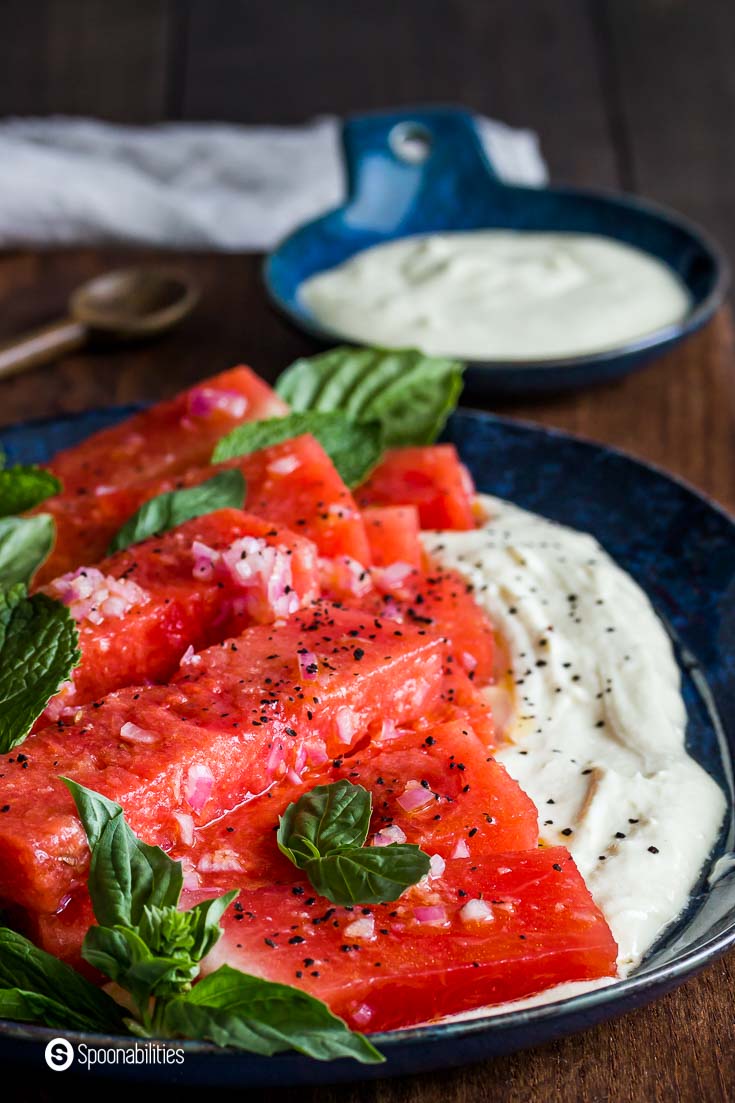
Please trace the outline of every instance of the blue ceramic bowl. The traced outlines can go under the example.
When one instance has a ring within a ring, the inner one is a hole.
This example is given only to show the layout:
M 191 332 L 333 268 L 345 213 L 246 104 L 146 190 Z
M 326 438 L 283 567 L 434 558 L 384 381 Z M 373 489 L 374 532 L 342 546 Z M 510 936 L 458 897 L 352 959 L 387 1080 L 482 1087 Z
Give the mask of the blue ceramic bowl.
M 716 245 L 700 229 L 676 213 L 638 199 L 572 189 L 511 186 L 501 183 L 485 154 L 470 114 L 454 108 L 424 108 L 409 112 L 360 116 L 346 121 L 342 132 L 348 187 L 347 204 L 296 230 L 269 256 L 264 267 L 265 284 L 272 301 L 298 326 L 332 345 L 344 338 L 320 324 L 300 299 L 299 288 L 308 277 L 338 265 L 365 248 L 402 237 L 440 231 L 491 228 L 585 232 L 605 235 L 645 250 L 675 269 L 690 291 L 693 307 L 684 319 L 610 352 L 528 363 L 468 361 L 467 382 L 471 393 L 530 393 L 568 389 L 625 375 L 701 327 L 721 304 L 730 278 L 727 263 Z
M 690 753 L 715 777 L 728 796 L 729 814 L 688 910 L 658 944 L 633 976 L 608 988 L 546 1006 L 463 1023 L 432 1026 L 375 1036 L 388 1061 L 383 1066 L 360 1066 L 347 1060 L 324 1064 L 291 1053 L 269 1058 L 221 1050 L 204 1043 L 186 1042 L 184 1065 L 97 1065 L 95 1073 L 121 1079 L 212 1085 L 273 1085 L 345 1081 L 423 1072 L 469 1063 L 546 1042 L 646 1004 L 682 982 L 735 943 L 735 864 L 733 860 L 735 803 L 732 770 L 735 747 L 735 524 L 721 510 L 681 483 L 618 452 L 534 426 L 463 410 L 452 416 L 445 436 L 457 446 L 481 490 L 504 497 L 563 523 L 592 532 L 625 569 L 644 587 L 672 634 L 681 666 L 689 720 L 687 738 Z M 72 444 L 131 413 L 130 406 L 16 426 L 0 433 L 0 444 L 11 462 L 42 462 L 58 449 Z M 22 1061 L 43 1067 L 43 1047 L 59 1031 L 0 1021 L 0 1061 Z M 130 1040 L 67 1032 L 75 1044 L 130 1046 Z M 729 872 L 717 878 L 711 875 L 716 867 Z

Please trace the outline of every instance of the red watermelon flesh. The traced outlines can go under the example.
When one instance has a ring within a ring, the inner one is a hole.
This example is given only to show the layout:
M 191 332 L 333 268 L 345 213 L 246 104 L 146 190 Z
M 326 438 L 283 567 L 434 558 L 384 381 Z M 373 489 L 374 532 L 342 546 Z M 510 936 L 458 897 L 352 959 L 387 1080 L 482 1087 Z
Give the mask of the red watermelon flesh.
M 252 623 L 266 623 L 290 615 L 319 596 L 316 547 L 310 541 L 239 510 L 226 509 L 192 520 L 171 531 L 113 555 L 96 566 L 80 568 L 48 584 L 45 592 L 69 605 L 78 626 L 82 659 L 64 689 L 51 701 L 37 726 L 72 715 L 77 706 L 125 686 L 168 681 L 188 647 L 197 651 L 227 637 L 237 635 Z
M 70 798 L 58 776 L 68 776 L 122 804 L 134 830 L 148 841 L 168 848 L 190 823 L 207 823 L 288 774 L 297 777 L 382 727 L 387 701 L 396 724 L 412 721 L 443 704 L 445 644 L 416 628 L 405 628 L 398 636 L 357 612 L 318 603 L 279 626 L 253 626 L 239 637 L 192 656 L 183 664 L 171 685 L 123 689 L 78 710 L 72 722 L 61 721 L 28 737 L 21 752 L 5 756 L 0 764 L 0 806 L 8 809 L 0 818 L 0 901 L 51 912 L 86 871 L 87 847 Z
M 91 493 L 102 488 L 120 488 L 149 482 L 152 478 L 185 470 L 199 464 L 206 464 L 217 441 L 241 423 L 285 414 L 289 409 L 273 390 L 248 367 L 239 366 L 210 378 L 168 400 L 143 411 L 117 425 L 94 434 L 82 442 L 57 454 L 47 466 L 61 480 L 65 494 Z
M 363 485 L 357 489 L 356 494 L 359 506 L 414 505 L 418 510 L 422 529 L 446 529 L 467 530 L 475 527 L 474 499 L 475 491 L 470 474 L 461 462 L 453 444 L 435 445 L 395 449 L 388 452 Z
M 369 548 L 363 521 L 352 496 L 320 444 L 311 436 L 306 435 L 218 465 L 193 469 L 178 477 L 158 479 L 135 487 L 103 494 L 61 495 L 43 502 L 35 512 L 51 512 L 56 524 L 56 542 L 50 557 L 37 573 L 34 584 L 41 586 L 83 564 L 103 558 L 112 539 L 125 522 L 146 501 L 164 492 L 200 484 L 221 470 L 235 468 L 242 471 L 247 485 L 245 506 L 248 512 L 291 529 L 298 535 L 311 538 L 323 556 L 347 555 L 363 563 L 369 563 Z

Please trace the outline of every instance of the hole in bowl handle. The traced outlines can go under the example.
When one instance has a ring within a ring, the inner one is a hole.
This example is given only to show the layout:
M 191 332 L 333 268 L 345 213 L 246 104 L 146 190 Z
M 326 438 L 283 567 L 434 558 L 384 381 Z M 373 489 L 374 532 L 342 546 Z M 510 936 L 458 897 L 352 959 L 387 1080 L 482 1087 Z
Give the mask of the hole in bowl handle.
M 379 229 L 390 228 L 390 224 L 423 214 L 417 221 L 425 222 L 426 205 L 433 205 L 437 223 L 460 226 L 475 197 L 486 199 L 488 188 L 503 186 L 487 157 L 471 114 L 459 108 L 424 108 L 411 111 L 355 116 L 344 121 L 342 132 L 351 219 Z

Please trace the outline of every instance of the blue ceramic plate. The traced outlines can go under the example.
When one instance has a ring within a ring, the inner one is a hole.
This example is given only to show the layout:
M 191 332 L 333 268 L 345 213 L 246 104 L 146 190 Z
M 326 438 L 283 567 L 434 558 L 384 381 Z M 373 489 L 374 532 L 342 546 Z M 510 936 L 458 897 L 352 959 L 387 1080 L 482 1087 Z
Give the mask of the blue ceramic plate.
M 609 352 L 527 363 L 469 361 L 466 379 L 470 394 L 535 393 L 573 388 L 626 375 L 702 326 L 722 302 L 729 278 L 725 257 L 705 233 L 679 214 L 633 197 L 562 188 L 537 188 L 505 185 L 499 180 L 484 151 L 470 114 L 458 108 L 421 108 L 410 112 L 357 116 L 344 123 L 343 138 L 348 196 L 346 204 L 289 235 L 265 261 L 264 282 L 272 301 L 299 327 L 333 345 L 344 338 L 320 325 L 299 297 L 299 288 L 308 277 L 335 266 L 367 247 L 407 236 L 440 231 L 496 228 L 597 233 L 629 243 L 659 258 L 676 271 L 691 292 L 692 308 L 682 322 L 666 327 Z
M 719 880 L 708 879 L 715 863 L 726 870 L 733 847 L 732 757 L 735 750 L 735 525 L 721 510 L 681 483 L 622 454 L 554 432 L 476 412 L 460 411 L 451 418 L 446 436 L 456 444 L 480 488 L 566 524 L 592 532 L 625 569 L 641 583 L 670 629 L 678 650 L 689 716 L 688 743 L 692 755 L 713 775 L 728 794 L 730 810 L 723 832 L 688 910 L 632 977 L 611 987 L 551 1005 L 458 1024 L 424 1027 L 375 1037 L 387 1060 L 384 1066 L 362 1066 L 346 1061 L 323 1064 L 292 1054 L 267 1058 L 218 1050 L 204 1043 L 182 1043 L 186 1056 L 184 1066 L 96 1066 L 101 1075 L 193 1084 L 297 1084 L 359 1079 L 420 1072 L 467 1063 L 548 1041 L 643 1005 L 681 983 L 735 943 L 735 861 Z M 44 461 L 55 451 L 121 419 L 130 409 L 120 408 L 13 427 L 0 434 L 0 443 L 11 461 Z M 44 1044 L 58 1031 L 0 1022 L 0 1059 L 42 1063 Z M 68 1033 L 70 1040 L 95 1044 L 125 1044 L 122 1040 Z

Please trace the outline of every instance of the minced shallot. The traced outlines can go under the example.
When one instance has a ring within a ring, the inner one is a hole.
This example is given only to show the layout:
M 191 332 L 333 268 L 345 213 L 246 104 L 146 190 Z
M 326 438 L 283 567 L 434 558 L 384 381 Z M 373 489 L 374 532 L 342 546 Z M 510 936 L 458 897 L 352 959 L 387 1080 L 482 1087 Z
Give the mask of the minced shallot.
M 87 620 L 90 624 L 99 625 L 107 618 L 122 618 L 132 607 L 144 605 L 150 600 L 149 594 L 130 579 L 118 579 L 111 575 L 105 575 L 96 567 L 81 567 L 52 581 L 47 588 L 48 592 L 69 607 L 71 615 L 77 623 Z

